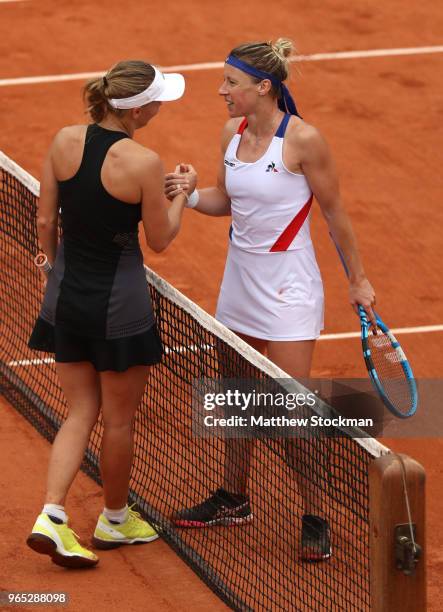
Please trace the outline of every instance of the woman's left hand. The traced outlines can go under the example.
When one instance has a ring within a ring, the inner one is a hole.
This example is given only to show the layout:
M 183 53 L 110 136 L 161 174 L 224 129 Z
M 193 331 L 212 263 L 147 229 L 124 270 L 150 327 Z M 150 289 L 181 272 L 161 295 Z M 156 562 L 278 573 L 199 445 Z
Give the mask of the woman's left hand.
M 372 286 L 366 277 L 358 281 L 350 282 L 349 291 L 350 302 L 355 312 L 358 314 L 358 306 L 361 305 L 365 310 L 375 330 L 376 327 L 376 318 L 372 308 L 375 304 L 376 301 L 375 296 L 375 292 Z

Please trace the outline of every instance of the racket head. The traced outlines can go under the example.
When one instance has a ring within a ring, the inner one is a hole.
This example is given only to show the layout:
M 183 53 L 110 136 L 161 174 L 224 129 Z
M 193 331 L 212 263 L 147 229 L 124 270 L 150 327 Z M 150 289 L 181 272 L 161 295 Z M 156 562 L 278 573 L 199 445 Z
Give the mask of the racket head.
M 415 414 L 418 404 L 418 395 L 417 386 L 410 365 L 400 344 L 387 326 L 376 313 L 377 329 L 377 335 L 373 335 L 373 326 L 369 321 L 363 307 L 359 306 L 359 312 L 361 323 L 361 336 L 364 359 L 372 383 L 385 405 L 397 418 L 408 418 Z

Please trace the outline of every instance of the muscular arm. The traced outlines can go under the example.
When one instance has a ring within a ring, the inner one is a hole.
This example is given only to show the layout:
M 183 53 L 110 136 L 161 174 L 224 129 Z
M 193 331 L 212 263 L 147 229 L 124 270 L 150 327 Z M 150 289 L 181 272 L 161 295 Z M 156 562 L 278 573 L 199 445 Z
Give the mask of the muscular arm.
M 40 187 L 40 195 L 37 212 L 37 232 L 40 245 L 46 255 L 51 266 L 54 264 L 56 253 L 58 238 L 58 184 L 54 173 L 53 164 L 53 155 L 57 148 L 57 140 L 58 136 L 56 136 L 47 154 L 43 165 L 41 182 Z
M 225 169 L 224 158 L 227 147 L 232 137 L 236 131 L 241 119 L 235 119 L 227 121 L 222 134 L 221 149 L 221 156 L 219 164 L 217 179 L 217 185 L 199 190 L 199 201 L 197 205 L 194 209 L 203 214 L 211 216 L 229 216 L 231 213 L 231 203 L 225 187 Z M 190 194 L 194 191 L 197 181 L 197 175 L 194 169 L 186 164 L 181 164 L 190 170 L 181 174 L 177 172 L 168 174 L 166 178 L 166 194 L 170 197 L 178 192 L 177 187 L 179 185 Z
M 163 194 L 164 184 L 164 175 L 163 166 L 159 157 L 154 152 L 146 152 L 140 163 L 140 175 L 142 179 L 142 217 L 147 243 L 155 252 L 162 252 L 176 236 L 179 230 L 184 206 L 186 198 L 183 192 L 178 193 L 168 207 Z
M 224 154 L 225 151 L 222 148 L 222 154 L 218 169 L 217 184 L 215 187 L 210 187 L 199 190 L 199 201 L 195 209 L 200 213 L 211 216 L 229 216 L 231 213 L 231 203 L 225 189 L 225 177 Z
M 294 146 L 299 152 L 301 167 L 312 190 L 319 204 L 332 236 L 342 252 L 349 271 L 350 293 L 350 301 L 354 308 L 359 304 L 365 307 L 372 320 L 374 319 L 371 307 L 375 300 L 375 295 L 372 287 L 366 277 L 362 262 L 358 250 L 357 243 L 350 220 L 341 200 L 336 169 L 327 144 L 317 130 L 311 126 L 306 125 L 293 132 Z

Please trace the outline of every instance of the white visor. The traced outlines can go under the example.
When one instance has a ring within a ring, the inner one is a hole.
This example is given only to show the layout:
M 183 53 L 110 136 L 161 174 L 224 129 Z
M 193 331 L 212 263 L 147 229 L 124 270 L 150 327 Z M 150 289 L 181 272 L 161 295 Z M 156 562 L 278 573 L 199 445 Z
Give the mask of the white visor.
M 185 81 L 183 75 L 176 73 L 164 74 L 154 67 L 155 73 L 154 79 L 147 89 L 136 95 L 127 98 L 113 99 L 108 100 L 109 104 L 114 108 L 119 109 L 128 109 L 140 107 L 155 101 L 170 101 L 178 99 L 183 95 L 185 87 Z

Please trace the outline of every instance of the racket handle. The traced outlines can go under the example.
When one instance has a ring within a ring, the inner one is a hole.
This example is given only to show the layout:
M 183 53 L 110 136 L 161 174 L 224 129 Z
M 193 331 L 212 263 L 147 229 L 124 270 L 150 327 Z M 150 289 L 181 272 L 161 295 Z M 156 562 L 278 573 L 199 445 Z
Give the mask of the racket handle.
M 330 237 L 334 244 L 344 269 L 347 277 L 349 278 L 349 271 L 346 263 L 344 257 L 343 253 L 338 245 L 334 239 L 331 232 L 329 232 Z

